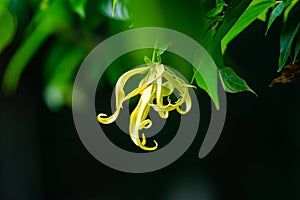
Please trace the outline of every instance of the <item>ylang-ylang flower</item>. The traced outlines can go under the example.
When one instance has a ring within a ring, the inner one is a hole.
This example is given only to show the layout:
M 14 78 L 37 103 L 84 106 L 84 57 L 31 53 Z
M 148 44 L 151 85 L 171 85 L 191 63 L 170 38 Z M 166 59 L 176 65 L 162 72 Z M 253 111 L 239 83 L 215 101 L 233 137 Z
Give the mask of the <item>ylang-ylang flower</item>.
M 97 117 L 98 121 L 104 124 L 108 124 L 114 122 L 117 118 L 121 110 L 123 102 L 137 95 L 141 95 L 137 105 L 130 116 L 129 130 L 131 139 L 140 149 L 151 151 L 157 149 L 158 143 L 154 140 L 152 145 L 147 144 L 145 135 L 139 133 L 144 129 L 151 128 L 152 122 L 148 117 L 149 112 L 151 108 L 157 112 L 161 118 L 168 118 L 169 112 L 176 109 L 181 114 L 187 113 L 191 108 L 192 104 L 190 95 L 188 89 L 195 86 L 187 84 L 184 80 L 177 76 L 175 74 L 171 69 L 162 64 L 156 63 L 152 63 L 145 66 L 133 69 L 123 74 L 118 80 L 116 84 L 115 97 L 116 95 L 116 110 L 110 117 L 101 112 Z M 140 82 L 138 87 L 129 93 L 125 95 L 124 87 L 127 81 L 133 76 L 138 74 L 145 74 L 145 77 Z M 176 90 L 178 91 L 180 98 L 175 102 L 171 102 L 170 95 Z M 164 99 L 167 99 L 166 103 L 164 105 Z

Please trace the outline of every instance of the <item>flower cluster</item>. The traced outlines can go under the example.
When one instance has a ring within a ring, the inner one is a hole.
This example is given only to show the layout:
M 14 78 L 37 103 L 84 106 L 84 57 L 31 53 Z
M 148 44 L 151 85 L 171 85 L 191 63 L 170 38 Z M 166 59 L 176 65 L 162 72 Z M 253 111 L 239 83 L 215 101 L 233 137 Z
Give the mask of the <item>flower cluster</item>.
M 125 73 L 118 79 L 115 92 L 116 100 L 116 110 L 109 118 L 105 113 L 101 113 L 96 117 L 100 123 L 107 124 L 114 122 L 117 118 L 122 107 L 123 102 L 137 95 L 141 95 L 136 107 L 131 114 L 129 128 L 130 136 L 133 142 L 142 149 L 150 151 L 157 149 L 158 143 L 154 140 L 155 145 L 151 147 L 146 146 L 146 138 L 144 134 L 140 135 L 139 131 L 150 128 L 153 122 L 147 117 L 151 108 L 153 108 L 158 113 L 161 118 L 168 118 L 169 112 L 176 109 L 181 115 L 189 112 L 192 104 L 188 88 L 193 87 L 192 85 L 186 84 L 184 80 L 179 77 L 165 65 L 157 63 L 153 63 L 146 66 L 133 69 Z M 133 76 L 138 74 L 146 74 L 144 78 L 140 82 L 138 88 L 127 94 L 125 94 L 124 87 L 127 81 Z M 176 102 L 172 103 L 170 97 L 174 90 L 178 91 L 180 97 Z M 164 98 L 167 98 L 167 104 L 164 104 Z M 184 109 L 182 109 L 182 104 L 185 104 Z

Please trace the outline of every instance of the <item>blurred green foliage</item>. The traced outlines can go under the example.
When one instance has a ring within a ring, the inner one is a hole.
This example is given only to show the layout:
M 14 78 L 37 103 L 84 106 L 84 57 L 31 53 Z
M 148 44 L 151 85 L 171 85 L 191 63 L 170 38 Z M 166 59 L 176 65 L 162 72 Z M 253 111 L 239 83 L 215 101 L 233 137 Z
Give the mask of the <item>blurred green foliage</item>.
M 218 67 L 218 71 L 208 64 L 206 74 L 192 73 L 198 86 L 206 91 L 214 102 L 218 109 L 219 105 L 217 87 L 218 75 L 227 92 L 253 91 L 242 78 L 237 75 L 223 60 L 224 54 L 229 43 L 255 20 L 258 19 L 266 21 L 266 33 L 270 29 L 272 24 L 279 18 L 283 20 L 283 25 L 280 41 L 279 72 L 289 62 L 295 62 L 298 57 L 300 46 L 300 36 L 299 32 L 300 22 L 300 5 L 299 0 L 287 0 L 283 1 L 267 0 L 245 0 L 241 1 L 233 0 L 229 1 L 219 0 L 197 0 L 185 2 L 176 2 L 169 0 L 153 0 L 149 1 L 125 0 L 0 0 L 0 54 L 14 42 L 17 47 L 6 66 L 1 89 L 8 94 L 12 94 L 17 88 L 21 75 L 34 57 L 41 51 L 46 54 L 45 59 L 41 66 L 43 70 L 45 82 L 44 89 L 44 99 L 49 108 L 57 110 L 64 105 L 70 105 L 72 88 L 74 77 L 78 68 L 85 57 L 92 49 L 104 39 L 119 32 L 132 28 L 151 26 L 170 28 L 180 31 L 196 39 L 209 53 Z M 203 76 L 210 77 L 208 82 L 203 82 Z M 45 43 L 50 40 L 52 42 L 45 48 Z M 116 74 L 111 74 L 113 79 Z
M 1 5 L 0 3 L 0 23 L 2 26 L 0 27 L 3 27 L 5 24 L 5 28 L 2 28 L 0 30 L 0 34 L 1 38 L 0 43 L 0 52 L 11 42 L 15 34 L 16 26 L 16 22 L 15 18 L 5 5 L 4 1 Z

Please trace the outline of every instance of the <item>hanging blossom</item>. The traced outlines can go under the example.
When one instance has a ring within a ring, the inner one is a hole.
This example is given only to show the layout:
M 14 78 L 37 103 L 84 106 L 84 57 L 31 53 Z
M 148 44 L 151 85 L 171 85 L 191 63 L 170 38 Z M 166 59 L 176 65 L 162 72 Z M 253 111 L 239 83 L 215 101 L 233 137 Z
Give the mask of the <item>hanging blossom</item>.
M 179 77 L 172 71 L 164 65 L 159 62 L 153 62 L 153 58 L 152 61 L 145 66 L 133 69 L 123 74 L 118 80 L 116 84 L 115 97 L 116 95 L 116 110 L 109 118 L 105 113 L 101 113 L 96 117 L 100 123 L 109 124 L 116 120 L 122 107 L 123 102 L 137 95 L 141 95 L 139 101 L 136 107 L 130 115 L 130 120 L 129 129 L 131 140 L 139 147 L 144 150 L 152 151 L 158 148 L 158 144 L 154 139 L 154 146 L 150 147 L 146 145 L 146 138 L 144 134 L 139 133 L 141 130 L 150 128 L 152 124 L 151 120 L 147 118 L 150 110 L 152 108 L 158 113 L 161 118 L 168 118 L 169 112 L 176 109 L 181 114 L 186 114 L 191 109 L 192 103 L 188 88 L 193 87 L 192 85 L 186 84 L 184 80 Z M 138 74 L 146 74 L 144 78 L 140 82 L 138 88 L 127 94 L 125 94 L 124 87 L 127 81 L 133 76 Z M 170 97 L 170 96 L 176 89 L 181 97 L 176 102 L 172 103 Z M 167 104 L 163 103 L 164 98 L 167 98 Z M 185 105 L 184 109 L 181 108 L 184 103 Z M 149 60 L 146 56 L 144 60 Z

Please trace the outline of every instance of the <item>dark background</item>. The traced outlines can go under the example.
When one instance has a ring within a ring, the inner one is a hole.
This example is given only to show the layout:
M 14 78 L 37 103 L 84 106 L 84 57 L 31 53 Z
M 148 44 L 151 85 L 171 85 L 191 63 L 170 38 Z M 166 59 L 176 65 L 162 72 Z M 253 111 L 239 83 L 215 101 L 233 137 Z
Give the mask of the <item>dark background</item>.
M 268 35 L 264 36 L 265 24 L 256 21 L 229 45 L 225 58 L 225 62 L 230 63 L 239 75 L 247 80 L 248 84 L 256 91 L 258 97 L 250 93 L 227 94 L 227 118 L 221 137 L 215 147 L 207 157 L 199 159 L 198 154 L 205 132 L 205 127 L 200 130 L 196 139 L 186 153 L 179 159 L 169 166 L 154 172 L 142 174 L 131 174 L 117 171 L 109 168 L 92 157 L 81 143 L 74 126 L 71 109 L 67 107 L 58 112 L 52 112 L 47 108 L 42 99 L 42 90 L 43 82 L 39 65 L 42 61 L 43 53 L 35 57 L 23 74 L 16 94 L 10 97 L 0 94 L 0 199 L 5 200 L 26 199 L 30 200 L 49 199 L 93 200 L 100 199 L 169 199 L 173 200 L 182 199 L 220 200 L 231 199 L 268 199 L 272 200 L 281 199 L 300 199 L 300 159 L 298 154 L 300 149 L 299 92 L 299 82 L 283 85 L 277 85 L 273 88 L 269 88 L 269 84 L 276 75 L 279 46 L 279 36 L 280 24 L 276 23 Z M 202 91 L 204 111 L 209 107 L 209 99 Z M 1 57 L 3 63 L 7 62 L 10 52 L 6 51 Z M 1 74 L 5 70 L 1 67 Z

